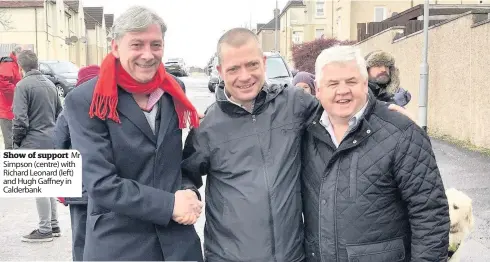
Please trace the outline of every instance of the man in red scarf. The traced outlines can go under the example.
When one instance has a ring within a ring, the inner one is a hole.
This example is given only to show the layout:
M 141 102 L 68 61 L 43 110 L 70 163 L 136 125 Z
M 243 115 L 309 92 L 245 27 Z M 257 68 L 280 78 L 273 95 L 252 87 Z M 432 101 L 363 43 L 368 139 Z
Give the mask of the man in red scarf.
M 0 58 L 0 126 L 2 131 L 4 142 L 4 146 L 6 150 L 12 149 L 13 145 L 12 140 L 12 120 L 14 116 L 12 111 L 12 107 L 14 91 L 16 85 L 22 78 L 19 66 L 17 62 L 17 56 L 22 50 L 21 46 L 16 46 L 11 53 L 9 57 L 4 57 Z
M 83 260 L 184 261 L 203 261 L 200 239 L 193 225 L 201 213 L 202 205 L 197 189 L 201 186 L 199 179 L 182 176 L 180 164 L 182 160 L 182 128 L 199 126 L 199 120 L 196 110 L 185 95 L 183 82 L 167 73 L 162 63 L 164 40 L 166 25 L 156 13 L 144 7 L 132 7 L 118 17 L 113 26 L 112 52 L 106 56 L 101 65 L 99 76 L 86 82 L 69 93 L 65 100 L 64 114 L 68 123 L 73 149 L 80 150 L 83 166 L 83 184 L 88 193 L 87 228 Z

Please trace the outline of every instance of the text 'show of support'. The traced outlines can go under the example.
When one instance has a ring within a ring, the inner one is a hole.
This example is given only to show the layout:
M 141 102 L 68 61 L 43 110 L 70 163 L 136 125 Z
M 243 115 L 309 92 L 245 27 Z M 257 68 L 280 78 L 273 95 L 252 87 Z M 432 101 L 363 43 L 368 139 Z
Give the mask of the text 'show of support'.
M 82 161 L 80 153 L 76 150 L 2 150 L 0 158 L 0 197 L 82 197 Z

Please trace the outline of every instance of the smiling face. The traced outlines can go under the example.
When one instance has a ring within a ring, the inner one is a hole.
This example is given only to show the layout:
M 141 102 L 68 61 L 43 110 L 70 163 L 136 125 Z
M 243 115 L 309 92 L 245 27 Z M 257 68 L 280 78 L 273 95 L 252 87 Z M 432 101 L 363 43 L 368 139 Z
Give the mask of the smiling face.
M 263 55 L 257 42 L 251 39 L 238 47 L 223 43 L 221 44 L 220 63 L 217 68 L 219 73 L 225 84 L 225 88 L 231 97 L 230 99 L 244 106 L 251 104 L 262 88 L 265 82 L 265 56 Z
M 148 27 L 145 31 L 139 32 L 127 32 L 122 38 L 117 40 L 113 40 L 112 45 L 113 55 L 118 58 L 122 66 L 132 77 L 135 81 L 142 83 L 146 83 L 152 80 L 156 73 L 161 63 L 163 55 L 163 36 L 160 25 L 154 24 Z
M 330 118 L 347 123 L 351 117 L 355 115 L 365 104 L 367 102 L 368 84 L 367 80 L 362 76 L 358 66 L 355 61 L 351 61 L 343 63 L 330 63 L 323 67 L 322 74 L 317 91 L 317 97 L 320 101 L 323 107 L 328 114 Z

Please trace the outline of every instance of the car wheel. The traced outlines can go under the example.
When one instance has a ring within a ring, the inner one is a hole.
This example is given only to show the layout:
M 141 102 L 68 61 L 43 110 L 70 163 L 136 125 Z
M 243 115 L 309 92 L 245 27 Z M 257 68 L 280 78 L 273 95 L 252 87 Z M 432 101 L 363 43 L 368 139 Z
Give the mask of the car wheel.
M 59 97 L 64 98 L 65 96 L 65 91 L 63 87 L 64 86 L 62 86 L 58 84 L 56 86 L 57 92 Z

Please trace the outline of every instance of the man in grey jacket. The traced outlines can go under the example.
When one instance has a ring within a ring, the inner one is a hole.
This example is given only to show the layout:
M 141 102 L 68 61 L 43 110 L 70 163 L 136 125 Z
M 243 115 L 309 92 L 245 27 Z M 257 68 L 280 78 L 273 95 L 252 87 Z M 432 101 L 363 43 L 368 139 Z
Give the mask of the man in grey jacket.
M 206 260 L 210 262 L 220 261 L 295 262 L 304 260 L 302 219 L 301 210 L 301 193 L 299 175 L 301 164 L 300 143 L 303 124 L 319 103 L 316 99 L 299 88 L 274 85 L 268 85 L 265 80 L 265 59 L 255 34 L 247 29 L 237 28 L 229 31 L 222 36 L 218 43 L 219 71 L 224 83 L 216 89 L 216 102 L 209 107 L 199 128 L 191 131 L 187 139 L 184 151 L 183 172 L 199 176 L 207 174 L 206 197 L 206 223 L 204 231 L 204 244 Z
M 36 54 L 28 49 L 20 53 L 18 57 L 18 63 L 24 72 L 24 78 L 18 83 L 14 93 L 13 111 L 14 117 L 12 125 L 13 141 L 13 145 L 14 149 L 54 149 L 53 135 L 56 122 L 58 116 L 62 110 L 61 102 L 57 94 L 56 88 L 53 83 L 42 75 L 38 68 L 38 59 Z M 60 236 L 60 230 L 57 219 L 57 202 L 56 198 L 49 198 L 41 197 L 36 199 L 39 218 L 39 229 L 34 230 L 30 234 L 23 237 L 21 241 L 30 242 L 41 242 L 52 241 L 54 236 Z

